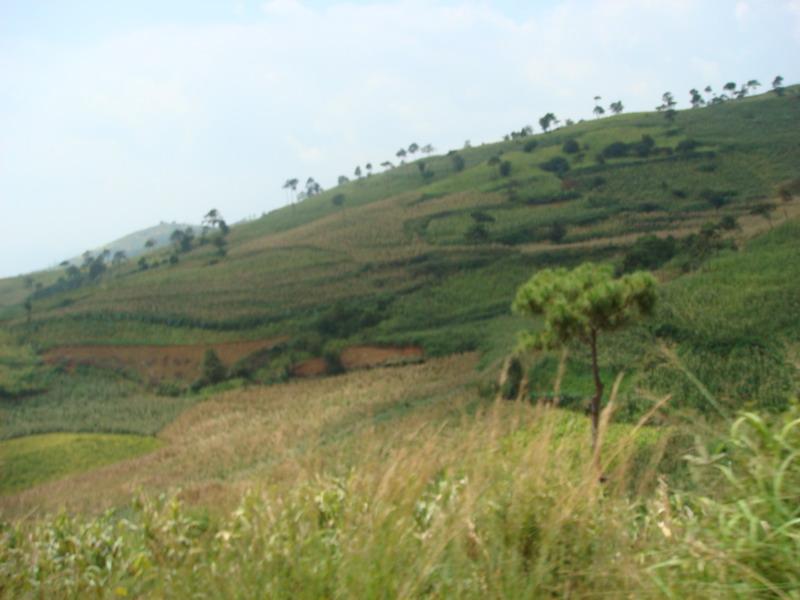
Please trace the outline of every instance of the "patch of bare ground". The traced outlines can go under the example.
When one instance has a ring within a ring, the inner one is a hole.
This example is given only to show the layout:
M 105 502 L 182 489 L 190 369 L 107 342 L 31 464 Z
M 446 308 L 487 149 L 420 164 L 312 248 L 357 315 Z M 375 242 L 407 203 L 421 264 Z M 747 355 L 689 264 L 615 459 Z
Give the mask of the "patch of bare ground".
M 177 380 L 190 381 L 200 377 L 203 357 L 209 348 L 216 351 L 223 363 L 230 366 L 240 359 L 260 350 L 270 348 L 286 340 L 285 336 L 265 340 L 222 343 L 202 345 L 185 345 L 163 346 L 146 345 L 124 346 L 103 345 L 89 346 L 67 346 L 54 348 L 45 352 L 43 357 L 46 363 L 53 365 L 65 365 L 68 369 L 80 365 L 85 365 L 118 370 L 132 370 L 148 381 L 155 382 L 166 380 Z

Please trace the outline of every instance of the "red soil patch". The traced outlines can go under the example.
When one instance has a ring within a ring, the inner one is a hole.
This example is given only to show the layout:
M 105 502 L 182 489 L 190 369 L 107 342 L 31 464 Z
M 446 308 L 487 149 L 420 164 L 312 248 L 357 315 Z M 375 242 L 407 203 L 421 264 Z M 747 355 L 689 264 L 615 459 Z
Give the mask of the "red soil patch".
M 126 346 L 69 346 L 51 349 L 44 354 L 44 360 L 49 364 L 65 364 L 69 368 L 78 365 L 87 365 L 104 368 L 134 370 L 149 381 L 176 380 L 192 381 L 200 376 L 203 357 L 207 349 L 214 349 L 226 366 L 230 366 L 240 359 L 257 351 L 273 347 L 287 338 L 282 337 L 265 340 L 199 345 L 154 346 L 148 345 Z
M 291 375 L 297 377 L 309 377 L 325 375 L 327 371 L 327 364 L 324 358 L 311 358 L 294 365 L 291 369 Z
M 415 346 L 399 347 L 359 346 L 353 346 L 342 351 L 340 357 L 341 363 L 346 370 L 383 366 L 421 361 L 424 356 L 424 349 Z
M 413 362 L 420 362 L 424 356 L 422 348 L 410 346 L 403 347 L 354 346 L 342 351 L 340 355 L 341 365 L 348 371 L 373 367 L 406 364 Z M 309 377 L 322 376 L 327 373 L 327 364 L 324 358 L 311 358 L 294 365 L 291 369 L 291 375 L 295 377 Z

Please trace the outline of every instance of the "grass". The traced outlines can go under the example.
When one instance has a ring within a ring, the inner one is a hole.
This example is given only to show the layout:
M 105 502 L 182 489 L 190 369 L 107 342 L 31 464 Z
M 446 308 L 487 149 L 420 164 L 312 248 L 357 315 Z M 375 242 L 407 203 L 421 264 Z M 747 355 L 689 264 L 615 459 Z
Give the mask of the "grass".
M 231 508 L 197 505 L 220 497 L 219 487 L 186 490 L 179 496 L 139 496 L 129 505 L 95 516 L 62 514 L 4 524 L 0 532 L 0 594 L 7 596 L 189 597 L 366 598 L 434 596 L 467 598 L 590 597 L 602 590 L 614 597 L 792 597 L 800 588 L 796 567 L 798 465 L 798 414 L 790 412 L 770 421 L 745 413 L 727 433 L 691 453 L 693 480 L 689 488 L 674 488 L 658 466 L 671 438 L 665 430 L 604 425 L 603 462 L 607 483 L 601 483 L 589 457 L 586 421 L 560 411 L 513 402 L 492 403 L 476 415 L 460 415 L 451 396 L 448 424 L 430 419 L 434 403 L 391 419 L 390 428 L 366 419 L 343 420 L 342 405 L 309 412 L 314 427 L 326 421 L 356 427 L 331 443 L 329 436 L 302 448 L 280 448 L 281 457 L 246 472 L 253 478 L 241 483 Z M 229 420 L 235 413 L 253 411 L 231 397 L 219 399 L 232 405 L 224 419 L 241 433 L 244 419 Z M 307 418 L 296 422 L 282 406 L 281 431 L 307 426 Z M 436 373 L 408 367 L 417 382 L 427 386 Z M 237 452 L 228 452 L 221 459 L 235 465 Z M 279 450 L 280 439 L 273 431 L 271 450 Z M 198 435 L 205 430 L 195 414 Z
M 38 484 L 150 452 L 158 447 L 159 443 L 155 438 L 127 435 L 58 433 L 54 434 L 36 435 L 18 439 L 0 441 L 0 494 L 10 494 Z

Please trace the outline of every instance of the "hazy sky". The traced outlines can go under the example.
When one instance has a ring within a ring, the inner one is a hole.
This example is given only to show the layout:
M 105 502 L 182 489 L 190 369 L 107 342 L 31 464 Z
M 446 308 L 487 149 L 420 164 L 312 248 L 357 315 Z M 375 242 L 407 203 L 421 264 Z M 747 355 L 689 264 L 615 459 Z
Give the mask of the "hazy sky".
M 766 87 L 777 73 L 793 84 L 800 79 L 800 0 L 499 0 L 495 2 L 411 0 L 356 2 L 285 0 L 260 1 L 150 0 L 111 2 L 104 0 L 0 0 L 0 277 L 41 268 L 162 220 L 196 222 L 213 206 L 231 222 L 276 208 L 287 200 L 281 186 L 287 177 L 316 177 L 326 188 L 364 162 L 380 163 L 411 142 L 431 143 L 440 151 L 499 138 L 552 110 L 560 119 L 590 117 L 595 94 L 606 104 L 620 98 L 628 110 L 652 109 L 669 89 L 685 108 L 690 88 L 758 78 Z

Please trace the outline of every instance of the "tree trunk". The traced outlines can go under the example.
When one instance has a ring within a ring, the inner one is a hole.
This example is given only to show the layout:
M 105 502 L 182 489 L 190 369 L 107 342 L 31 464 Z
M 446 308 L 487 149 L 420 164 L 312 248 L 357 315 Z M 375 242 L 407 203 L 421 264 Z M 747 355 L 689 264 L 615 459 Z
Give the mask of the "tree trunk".
M 597 349 L 596 330 L 592 329 L 591 334 L 590 342 L 592 358 L 592 365 L 595 388 L 595 393 L 591 403 L 592 446 L 593 452 L 596 452 L 599 432 L 599 427 L 600 405 L 604 387 L 600 378 L 597 355 Z

